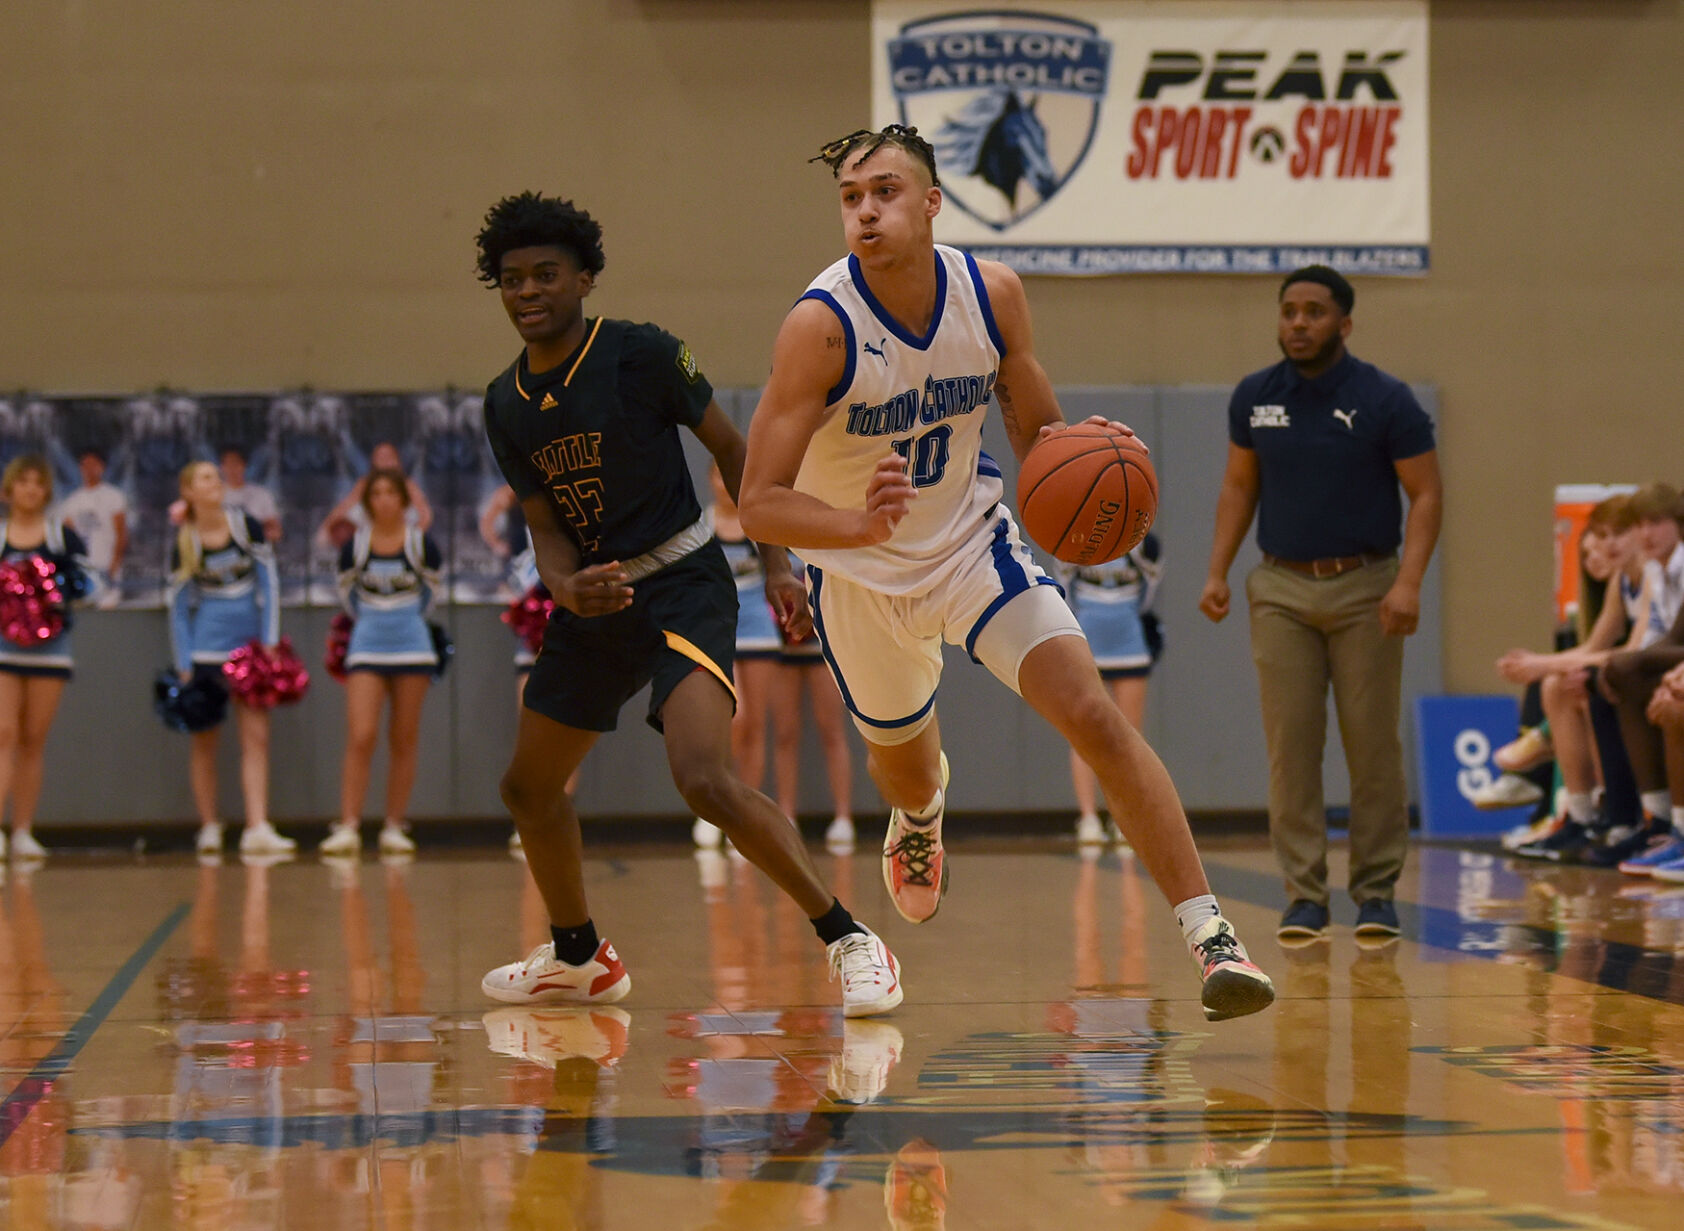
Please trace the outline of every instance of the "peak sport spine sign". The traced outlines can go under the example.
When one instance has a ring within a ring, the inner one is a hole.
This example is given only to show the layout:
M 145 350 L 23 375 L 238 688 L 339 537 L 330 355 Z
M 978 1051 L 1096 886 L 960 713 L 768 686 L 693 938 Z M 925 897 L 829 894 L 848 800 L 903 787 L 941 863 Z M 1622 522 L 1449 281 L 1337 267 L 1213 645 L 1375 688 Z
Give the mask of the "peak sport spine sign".
M 913 123 L 935 146 L 946 199 L 936 238 L 1028 273 L 1083 275 L 1134 272 L 1277 273 L 1317 261 L 1357 274 L 1423 275 L 1428 271 L 1428 33 L 1426 0 L 1285 0 L 1265 6 L 1252 0 L 1019 0 L 991 8 L 917 0 L 873 0 L 873 123 Z

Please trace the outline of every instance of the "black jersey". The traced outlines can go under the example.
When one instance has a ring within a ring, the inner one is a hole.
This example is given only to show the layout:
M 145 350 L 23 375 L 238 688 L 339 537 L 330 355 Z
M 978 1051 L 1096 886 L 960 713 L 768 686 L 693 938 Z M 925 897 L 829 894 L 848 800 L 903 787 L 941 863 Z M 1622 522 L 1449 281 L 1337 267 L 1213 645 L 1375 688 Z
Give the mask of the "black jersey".
M 525 352 L 488 387 L 485 408 L 486 432 L 498 465 L 519 499 L 546 491 L 581 550 L 581 565 L 631 559 L 655 547 L 698 520 L 701 510 L 677 428 L 698 426 L 714 394 L 684 343 L 655 326 L 598 317 L 588 321 L 580 348 L 556 367 L 536 376 L 528 372 Z

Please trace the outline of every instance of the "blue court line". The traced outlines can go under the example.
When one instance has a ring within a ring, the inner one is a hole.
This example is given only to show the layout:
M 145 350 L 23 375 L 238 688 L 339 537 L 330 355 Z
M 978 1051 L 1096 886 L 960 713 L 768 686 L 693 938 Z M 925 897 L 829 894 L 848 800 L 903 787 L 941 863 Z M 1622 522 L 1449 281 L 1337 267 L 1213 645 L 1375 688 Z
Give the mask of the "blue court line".
M 1493 960 L 1503 952 L 1516 952 L 1502 934 L 1527 940 L 1525 951 L 1542 959 L 1535 970 L 1665 1003 L 1684 1004 L 1684 982 L 1670 977 L 1676 964 L 1683 960 L 1673 953 L 1606 939 L 1576 936 L 1549 928 L 1517 921 L 1471 920 L 1448 908 L 1398 900 L 1396 904 L 1403 937 L 1423 946 L 1471 959 Z M 1205 867 L 1215 893 L 1261 906 L 1283 901 L 1285 892 L 1278 876 L 1220 864 L 1212 860 Z M 1595 945 L 1595 970 L 1564 972 L 1556 965 L 1566 942 L 1573 940 Z M 1489 943 L 1466 948 L 1458 942 L 1473 938 Z
M 128 991 L 143 970 L 190 911 L 189 903 L 182 902 L 174 909 L 115 974 L 95 1000 L 57 1044 L 0 1103 L 0 1148 L 19 1129 L 37 1104 L 50 1090 L 54 1080 L 62 1076 L 99 1027 Z

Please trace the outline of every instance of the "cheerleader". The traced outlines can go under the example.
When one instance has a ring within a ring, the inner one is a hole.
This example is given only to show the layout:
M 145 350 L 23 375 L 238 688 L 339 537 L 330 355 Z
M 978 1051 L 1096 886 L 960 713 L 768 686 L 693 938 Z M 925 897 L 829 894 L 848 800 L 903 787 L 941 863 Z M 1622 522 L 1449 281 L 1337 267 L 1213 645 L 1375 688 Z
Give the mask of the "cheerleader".
M 273 647 L 279 640 L 278 578 L 272 549 L 265 541 L 260 523 L 237 511 L 231 517 L 223 502 L 224 488 L 219 470 L 210 462 L 192 462 L 180 472 L 179 485 L 186 512 L 171 551 L 168 605 L 173 664 L 183 683 L 204 675 L 221 684 L 221 668 L 233 651 L 254 640 Z M 289 855 L 296 850 L 296 842 L 277 833 L 267 818 L 270 722 L 268 712 L 236 700 L 245 822 L 239 846 L 242 855 Z M 224 828 L 217 817 L 217 731 L 213 728 L 190 735 L 190 783 L 200 823 L 195 847 L 204 856 L 221 852 Z
M 766 572 L 757 546 L 742 533 L 737 507 L 730 497 L 716 464 L 709 470 L 713 501 L 708 516 L 737 584 L 738 612 L 734 674 L 738 704 L 731 728 L 732 752 L 740 779 L 751 788 L 759 791 L 766 775 L 766 726 L 768 707 L 783 641 L 777 616 L 766 596 Z M 723 844 L 722 831 L 698 817 L 692 827 L 693 842 L 702 849 L 717 849 Z M 778 801 L 793 823 L 793 791 L 784 790 L 784 763 L 778 761 Z
M 50 640 L 25 647 L 0 637 L 0 809 L 10 800 L 11 813 L 10 857 L 18 862 L 44 859 L 48 851 L 33 834 L 32 825 L 41 789 L 45 743 L 67 680 L 73 672 L 69 632 L 61 632 Z M 77 533 L 46 513 L 54 492 L 50 466 L 40 454 L 23 454 L 10 461 L 0 476 L 0 487 L 10 515 L 0 521 L 0 559 L 11 563 L 45 556 L 57 566 L 61 586 L 84 567 L 86 547 Z M 8 845 L 4 829 L 0 829 L 0 857 L 5 855 Z
M 1139 731 L 1145 720 L 1148 677 L 1161 648 L 1156 616 L 1150 611 L 1161 577 L 1161 550 L 1156 536 L 1149 534 L 1132 552 L 1105 564 L 1082 568 L 1061 564 L 1055 566 L 1055 574 L 1065 588 L 1074 613 L 1087 639 L 1103 680 L 1107 682 L 1124 716 Z M 1122 838 L 1113 821 L 1102 821 L 1097 812 L 1096 777 L 1088 765 L 1072 751 L 1070 759 L 1073 784 L 1078 806 L 1077 843 L 1093 847 Z
M 438 673 L 439 657 L 426 616 L 438 591 L 442 556 L 435 542 L 410 521 L 411 498 L 402 470 L 380 467 L 369 474 L 362 490 L 363 524 L 342 548 L 339 561 L 339 588 L 344 606 L 354 620 L 346 652 L 347 741 L 342 770 L 341 817 L 318 849 L 325 856 L 354 855 L 360 848 L 359 819 L 368 787 L 382 710 L 389 701 L 389 758 L 384 819 L 378 845 L 382 855 L 407 855 L 416 849 L 404 820 L 415 777 L 422 705 L 431 682 Z

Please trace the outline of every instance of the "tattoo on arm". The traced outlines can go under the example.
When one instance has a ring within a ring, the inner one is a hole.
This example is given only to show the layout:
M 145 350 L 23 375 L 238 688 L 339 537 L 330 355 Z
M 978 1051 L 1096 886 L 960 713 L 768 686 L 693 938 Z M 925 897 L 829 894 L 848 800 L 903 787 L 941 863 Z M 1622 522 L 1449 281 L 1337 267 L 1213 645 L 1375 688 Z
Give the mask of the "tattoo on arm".
M 844 343 L 844 338 L 839 335 L 830 335 L 826 337 L 826 346 L 830 349 L 839 349 L 843 347 Z
M 1018 418 L 1009 388 L 1005 382 L 997 380 L 994 389 L 1000 404 L 1003 425 L 1011 438 L 1015 439 L 1019 430 Z

